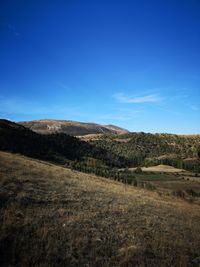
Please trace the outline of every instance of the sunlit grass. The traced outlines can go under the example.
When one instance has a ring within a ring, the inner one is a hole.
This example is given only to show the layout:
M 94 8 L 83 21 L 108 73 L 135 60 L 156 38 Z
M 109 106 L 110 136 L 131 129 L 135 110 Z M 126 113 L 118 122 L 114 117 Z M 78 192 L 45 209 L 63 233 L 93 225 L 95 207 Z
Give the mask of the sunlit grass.
M 199 255 L 200 241 L 200 207 L 169 196 L 160 196 L 156 193 L 110 180 L 69 170 L 52 164 L 12 154 L 0 152 L 0 182 L 1 188 L 0 195 L 1 199 L 0 250 L 2 256 L 0 261 L 2 266 L 192 266 L 192 260 Z

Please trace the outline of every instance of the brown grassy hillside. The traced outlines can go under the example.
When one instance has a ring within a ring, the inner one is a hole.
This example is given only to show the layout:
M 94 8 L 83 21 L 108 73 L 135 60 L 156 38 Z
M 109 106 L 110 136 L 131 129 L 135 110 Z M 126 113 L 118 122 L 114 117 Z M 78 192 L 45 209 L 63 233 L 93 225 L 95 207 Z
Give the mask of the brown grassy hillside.
M 200 207 L 172 197 L 158 196 L 156 192 L 151 192 L 87 174 L 77 172 L 44 162 L 27 158 L 22 156 L 0 152 L 0 200 L 1 205 L 0 214 L 0 266 L 7 266 L 100 266 L 195 266 L 192 260 L 200 256 Z

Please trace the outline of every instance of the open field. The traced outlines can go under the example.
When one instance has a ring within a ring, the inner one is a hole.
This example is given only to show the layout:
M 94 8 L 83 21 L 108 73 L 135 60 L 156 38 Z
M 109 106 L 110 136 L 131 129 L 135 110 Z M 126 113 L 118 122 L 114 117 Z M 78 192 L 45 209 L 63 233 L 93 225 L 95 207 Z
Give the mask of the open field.
M 197 174 L 180 169 L 165 165 L 157 165 L 159 166 L 147 167 L 142 167 L 142 172 L 138 174 L 134 173 L 134 175 L 138 182 L 140 184 L 144 182 L 151 183 L 153 189 L 160 193 L 171 194 L 176 195 L 185 199 L 197 203 L 195 204 L 200 204 L 200 176 Z M 134 172 L 136 168 L 130 168 L 130 170 Z
M 160 196 L 156 193 L 110 180 L 69 170 L 52 164 L 0 151 L 0 197 L 1 201 L 0 220 L 0 266 L 7 266 L 113 266 L 195 266 L 194 259 L 200 256 L 200 205 L 191 204 L 178 198 L 166 196 Z
M 181 169 L 175 168 L 171 166 L 160 164 L 160 165 L 148 167 L 144 167 L 140 168 L 143 170 L 141 171 L 148 172 L 159 172 L 176 173 L 185 172 L 185 170 Z M 134 171 L 137 168 L 131 168 L 129 169 Z
M 197 177 L 195 181 L 191 177 L 186 179 L 184 176 L 180 176 L 179 174 L 168 174 L 160 173 L 162 174 L 150 173 L 152 174 L 146 173 L 142 173 L 144 174 L 136 174 L 135 176 L 137 180 L 139 185 L 143 183 L 147 183 L 150 190 L 152 190 L 156 191 L 160 194 L 174 195 L 178 197 L 180 197 L 188 201 L 193 202 L 196 204 L 200 204 L 200 182 Z

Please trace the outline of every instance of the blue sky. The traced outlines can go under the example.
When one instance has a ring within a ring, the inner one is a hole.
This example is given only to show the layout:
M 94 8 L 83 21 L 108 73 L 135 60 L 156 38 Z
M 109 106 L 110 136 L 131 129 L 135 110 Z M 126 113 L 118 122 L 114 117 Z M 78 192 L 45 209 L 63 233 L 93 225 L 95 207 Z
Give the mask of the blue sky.
M 133 131 L 182 133 L 200 133 L 200 15 L 200 0 L 126 0 L 120 1 L 100 0 L 53 0 L 25 0 L 1 0 L 0 5 L 0 117 L 16 121 L 46 118 L 73 120 L 106 124 L 115 124 Z

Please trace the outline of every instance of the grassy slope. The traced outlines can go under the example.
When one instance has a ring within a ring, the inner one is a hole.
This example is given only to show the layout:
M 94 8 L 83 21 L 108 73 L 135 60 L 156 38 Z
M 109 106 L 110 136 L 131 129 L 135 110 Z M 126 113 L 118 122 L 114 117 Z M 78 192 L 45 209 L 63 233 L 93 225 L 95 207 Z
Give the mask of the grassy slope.
M 199 255 L 200 247 L 200 207 L 175 198 L 165 197 L 160 197 L 155 193 L 136 188 L 98 177 L 73 171 L 47 163 L 8 153 L 0 152 L 0 195 L 1 201 L 0 220 L 0 266 L 7 266 L 183 266 L 193 266 L 190 261 Z

